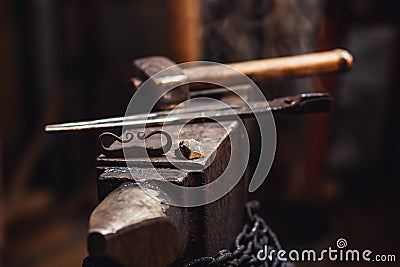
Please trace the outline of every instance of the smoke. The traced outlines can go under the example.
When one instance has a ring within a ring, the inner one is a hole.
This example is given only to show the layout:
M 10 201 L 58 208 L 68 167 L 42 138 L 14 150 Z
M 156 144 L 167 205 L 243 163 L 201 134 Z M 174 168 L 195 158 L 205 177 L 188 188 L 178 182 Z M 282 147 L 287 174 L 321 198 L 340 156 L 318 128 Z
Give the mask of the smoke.
M 316 36 L 321 18 L 323 1 L 319 0 L 272 0 L 273 4 L 272 9 L 268 15 L 263 18 L 264 39 L 263 40 L 263 54 L 265 57 L 286 55 L 291 54 L 296 54 L 308 52 L 315 50 Z
M 204 54 L 207 59 L 227 62 L 232 61 L 269 57 L 274 57 L 311 51 L 314 49 L 315 37 L 321 17 L 323 1 L 319 0 L 205 0 L 202 2 L 203 22 L 203 27 L 202 32 L 204 43 Z

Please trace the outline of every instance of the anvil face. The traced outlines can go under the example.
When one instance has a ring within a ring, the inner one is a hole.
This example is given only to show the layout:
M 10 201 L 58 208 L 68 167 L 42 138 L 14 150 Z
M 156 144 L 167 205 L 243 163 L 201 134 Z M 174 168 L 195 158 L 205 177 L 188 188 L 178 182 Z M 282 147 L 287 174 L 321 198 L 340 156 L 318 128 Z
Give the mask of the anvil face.
M 208 122 L 191 124 L 187 124 L 182 128 L 178 125 L 168 125 L 163 127 L 163 131 L 169 134 L 172 140 L 172 148 L 163 155 L 149 157 L 143 149 L 151 147 L 153 148 L 162 147 L 165 141 L 163 137 L 158 135 L 149 138 L 144 141 L 134 138 L 129 142 L 125 143 L 115 142 L 109 147 L 114 151 L 121 152 L 115 157 L 109 157 L 101 154 L 97 159 L 99 166 L 111 164 L 123 165 L 124 162 L 129 162 L 129 166 L 145 166 L 150 163 L 155 167 L 161 168 L 178 166 L 182 169 L 195 170 L 204 169 L 215 156 L 217 150 L 235 127 L 237 122 L 233 121 L 218 122 Z M 176 154 L 176 149 L 179 149 L 179 141 L 193 139 L 200 142 L 205 139 L 211 139 L 213 148 L 205 150 L 203 156 L 197 159 L 191 160 L 180 157 Z M 123 158 L 123 147 L 128 148 L 132 148 L 132 153 L 126 154 L 127 158 Z M 147 127 L 145 133 L 150 133 L 154 131 L 160 130 L 160 127 Z M 126 136 L 128 131 L 133 133 L 135 129 L 124 130 L 122 136 Z M 135 154 L 135 148 L 137 151 Z

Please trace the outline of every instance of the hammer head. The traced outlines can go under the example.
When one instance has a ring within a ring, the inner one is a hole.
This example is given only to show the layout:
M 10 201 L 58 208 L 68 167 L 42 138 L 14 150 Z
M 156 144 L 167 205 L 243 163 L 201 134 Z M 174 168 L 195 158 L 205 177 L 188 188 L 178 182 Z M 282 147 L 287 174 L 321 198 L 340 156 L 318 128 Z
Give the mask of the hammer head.
M 133 61 L 136 77 L 131 79 L 136 89 L 138 89 L 145 79 L 152 83 L 151 88 L 154 88 L 155 92 L 149 92 L 149 94 L 156 94 L 162 96 L 155 106 L 153 110 L 164 110 L 173 108 L 177 105 L 186 100 L 189 99 L 189 84 L 179 85 L 188 81 L 188 78 L 180 67 L 166 57 L 145 57 Z M 154 75 L 163 70 L 162 75 L 152 76 Z M 173 89 L 168 92 L 167 91 L 172 85 Z

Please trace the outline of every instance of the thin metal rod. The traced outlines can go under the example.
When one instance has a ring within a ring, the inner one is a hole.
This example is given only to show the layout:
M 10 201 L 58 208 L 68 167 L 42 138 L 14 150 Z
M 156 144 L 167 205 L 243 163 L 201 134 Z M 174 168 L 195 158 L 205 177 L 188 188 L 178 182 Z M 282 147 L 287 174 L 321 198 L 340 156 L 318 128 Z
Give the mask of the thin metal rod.
M 170 111 L 164 111 L 147 114 L 141 114 L 105 119 L 77 122 L 65 123 L 61 124 L 47 125 L 45 129 L 48 132 L 71 131 L 75 131 L 96 129 L 113 128 L 128 126 L 132 127 L 147 126 L 162 124 L 170 124 L 195 120 L 202 120 L 212 118 L 217 118 L 222 120 L 227 119 L 231 119 L 237 116 L 242 118 L 254 116 L 254 114 L 279 111 L 296 114 L 304 113 L 325 112 L 330 110 L 331 102 L 329 94 L 319 93 L 309 93 L 288 97 L 278 98 L 268 102 L 264 101 L 244 103 L 238 103 L 224 107 L 216 107 L 212 104 L 206 102 L 188 107 L 184 107 L 177 109 L 170 116 Z

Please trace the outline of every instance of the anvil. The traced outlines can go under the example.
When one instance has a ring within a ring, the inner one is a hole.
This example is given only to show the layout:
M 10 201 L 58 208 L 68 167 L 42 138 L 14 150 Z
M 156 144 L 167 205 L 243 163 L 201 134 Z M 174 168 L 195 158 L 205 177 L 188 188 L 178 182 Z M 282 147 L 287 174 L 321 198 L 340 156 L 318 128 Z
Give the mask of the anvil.
M 224 171 L 232 155 L 231 147 L 233 143 L 240 152 L 245 143 L 243 131 L 238 120 L 221 108 L 215 108 L 204 105 L 198 106 L 179 106 L 182 101 L 199 96 L 210 96 L 226 102 L 244 122 L 247 130 L 251 133 L 255 127 L 252 118 L 256 113 L 272 112 L 276 114 L 304 114 L 330 111 L 332 101 L 327 93 L 307 93 L 273 99 L 268 103 L 248 101 L 245 105 L 235 95 L 220 88 L 197 83 L 193 85 L 181 86 L 159 102 L 155 110 L 149 114 L 133 114 L 127 117 L 122 117 L 46 126 L 46 131 L 68 131 L 106 129 L 120 129 L 126 125 L 120 135 L 105 134 L 101 137 L 112 136 L 116 140 L 108 146 L 102 144 L 104 153 L 97 158 L 97 181 L 99 204 L 90 216 L 87 244 L 90 257 L 101 260 L 107 259 L 124 266 L 150 266 L 154 267 L 184 264 L 188 260 L 207 255 L 215 255 L 219 250 L 230 247 L 235 236 L 240 231 L 243 220 L 243 211 L 247 197 L 250 171 L 246 170 L 238 183 L 228 194 L 209 204 L 196 207 L 182 207 L 170 205 L 149 195 L 140 188 L 140 183 L 155 183 L 158 187 L 164 183 L 170 183 L 184 187 L 194 187 L 208 184 L 216 180 Z M 352 56 L 342 49 L 290 57 L 237 63 L 230 65 L 256 80 L 283 78 L 293 78 L 348 70 L 352 64 Z M 235 77 L 231 73 L 203 67 L 188 69 L 175 68 L 173 63 L 166 58 L 152 57 L 134 61 L 138 76 L 131 80 L 138 88 L 142 83 L 160 70 L 171 67 L 168 79 L 153 79 L 154 85 L 162 91 L 164 85 L 182 79 L 189 82 L 198 78 L 208 76 L 234 83 Z M 209 137 L 214 145 L 195 159 L 189 159 L 179 156 L 180 140 L 201 140 Z M 168 109 L 177 106 L 178 112 L 171 120 L 168 116 Z M 207 112 L 222 119 L 219 122 L 207 120 Z M 133 149 L 137 152 L 124 157 L 123 149 Z M 247 90 L 240 84 L 231 84 L 238 90 Z M 163 178 L 163 182 L 154 176 L 154 168 Z M 184 199 L 191 195 L 168 196 Z M 142 127 L 144 132 L 135 132 L 135 127 Z M 156 138 L 155 133 L 167 138 Z M 185 124 L 182 129 L 177 122 Z M 203 114 L 195 119 L 196 114 Z

